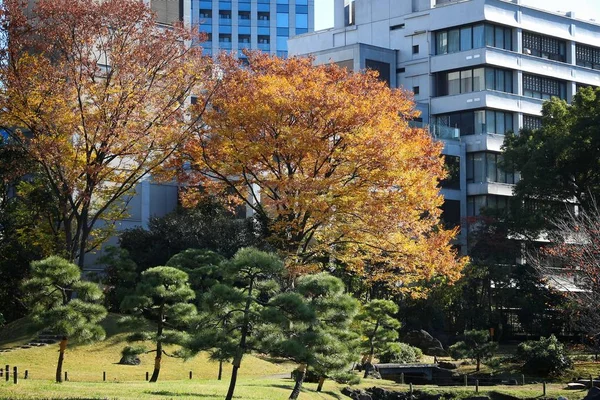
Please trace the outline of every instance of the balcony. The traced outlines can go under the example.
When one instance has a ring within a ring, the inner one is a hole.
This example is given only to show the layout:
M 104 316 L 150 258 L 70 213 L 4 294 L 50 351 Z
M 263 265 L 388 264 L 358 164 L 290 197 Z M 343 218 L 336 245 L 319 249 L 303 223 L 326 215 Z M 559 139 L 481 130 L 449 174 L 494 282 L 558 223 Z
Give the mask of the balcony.
M 460 129 L 436 124 L 434 124 L 429 126 L 430 132 L 434 138 L 442 140 L 449 140 L 460 141 Z
M 536 99 L 503 92 L 489 90 L 438 97 L 431 99 L 431 114 L 441 114 L 464 110 L 487 108 L 516 112 L 521 112 L 532 115 L 540 115 L 543 101 L 540 99 Z

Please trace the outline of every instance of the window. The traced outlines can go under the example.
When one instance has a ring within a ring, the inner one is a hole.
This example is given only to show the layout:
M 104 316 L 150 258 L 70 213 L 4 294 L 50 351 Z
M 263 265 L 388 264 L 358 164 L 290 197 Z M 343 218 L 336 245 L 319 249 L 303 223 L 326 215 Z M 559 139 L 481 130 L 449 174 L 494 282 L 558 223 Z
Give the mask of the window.
M 289 27 L 289 14 L 287 13 L 277 13 L 277 27 Z
M 240 35 L 242 34 L 238 35 L 238 42 L 241 44 L 250 44 L 251 38 L 251 36 L 249 35 Z
M 523 74 L 523 96 L 541 99 L 549 99 L 554 96 L 562 99 L 566 99 L 566 82 L 561 81 L 550 78 L 527 74 Z
M 510 198 L 506 196 L 486 195 L 481 195 L 477 196 L 469 196 L 467 199 L 467 216 L 476 216 L 480 215 L 482 209 L 504 210 L 508 209 Z
M 496 47 L 509 50 L 512 50 L 512 29 L 494 25 L 480 24 L 464 26 L 462 27 L 439 31 L 435 32 L 435 47 L 437 55 L 452 53 L 485 47 L 486 46 Z
M 268 12 L 259 12 L 258 11 L 257 16 L 258 21 L 269 21 L 270 19 L 270 13 Z
M 308 14 L 299 14 L 297 13 L 295 17 L 296 23 L 296 30 L 301 29 L 307 29 L 308 27 Z
M 280 51 L 287 51 L 287 44 L 288 36 L 277 36 L 277 50 Z
M 241 20 L 250 20 L 251 16 L 251 13 L 248 11 L 239 11 L 238 14 L 238 19 Z
M 355 25 L 355 0 L 344 0 L 344 8 L 345 26 L 348 26 Z
M 541 117 L 528 115 L 523 115 L 523 129 L 533 130 L 540 129 L 542 125 L 542 121 Z
M 379 73 L 378 79 L 387 83 L 388 87 L 390 84 L 391 68 L 389 63 L 382 62 L 377 60 L 365 59 L 365 68 L 373 70 Z
M 566 42 L 556 38 L 536 34 L 529 32 L 523 32 L 522 43 L 523 49 L 523 53 L 526 54 L 538 57 L 564 62 L 566 61 Z
M 412 48 L 412 53 L 414 54 L 418 54 L 419 52 L 419 45 L 413 45 Z
M 390 26 L 390 31 L 401 29 L 404 29 L 405 28 L 405 24 L 403 22 L 402 24 L 398 24 L 396 25 Z
M 440 185 L 442 188 L 455 189 L 460 189 L 460 158 L 457 156 L 444 155 L 444 162 L 445 168 L 448 173 L 447 177 L 440 181 Z
M 576 64 L 583 67 L 597 69 L 595 70 L 600 70 L 600 48 L 593 47 L 579 44 L 576 44 Z
M 460 136 L 464 136 L 476 134 L 504 134 L 510 131 L 514 131 L 514 117 L 512 113 L 492 110 L 471 110 L 461 112 L 446 114 L 441 114 L 434 117 L 434 123 L 440 126 L 460 129 Z
M 461 222 L 460 209 L 460 201 L 455 200 L 451 200 L 445 199 L 441 207 L 442 213 L 440 217 L 444 225 L 448 229 L 452 229 L 456 227 L 460 227 Z
M 212 18 L 212 10 L 210 9 L 200 9 L 199 12 L 199 17 L 202 19 Z
M 513 92 L 512 81 L 512 71 L 492 68 L 477 68 L 473 69 L 449 72 L 443 72 L 436 74 L 436 96 L 453 95 L 485 90 L 496 90 L 511 93 Z
M 414 86 L 413 89 L 413 93 L 416 95 L 420 94 L 420 87 L 418 86 Z
M 514 184 L 520 180 L 520 173 L 513 171 L 504 171 L 501 167 L 503 160 L 502 154 L 490 152 L 478 152 L 474 153 L 468 153 L 466 165 L 467 171 L 467 183 L 484 183 L 488 182 Z
M 398 68 L 396 69 L 396 73 L 405 73 L 405 69 L 403 66 L 402 68 Z

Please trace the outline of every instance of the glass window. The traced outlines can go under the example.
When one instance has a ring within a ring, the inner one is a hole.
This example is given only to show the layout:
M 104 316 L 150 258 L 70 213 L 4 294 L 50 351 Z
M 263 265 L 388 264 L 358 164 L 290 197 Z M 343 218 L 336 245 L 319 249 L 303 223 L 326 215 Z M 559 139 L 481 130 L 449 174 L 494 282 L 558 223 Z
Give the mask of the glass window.
M 501 27 L 495 27 L 495 47 L 502 48 L 504 48 L 504 29 Z
M 287 51 L 287 43 L 288 37 L 286 36 L 277 36 L 277 50 Z
M 287 4 L 277 4 L 276 9 L 277 12 L 280 13 L 289 13 L 289 5 Z
M 296 14 L 295 19 L 296 17 L 296 29 L 300 28 L 301 29 L 307 29 L 308 27 L 308 15 L 306 14 Z
M 496 89 L 495 84 L 495 70 L 492 68 L 486 68 L 485 71 L 485 77 L 486 89 L 489 90 L 494 90 Z
M 296 4 L 296 13 L 299 14 L 308 14 L 308 7 L 305 5 L 299 5 L 297 2 Z
M 437 32 L 436 37 L 436 54 L 440 55 L 441 54 L 447 54 L 448 52 L 448 32 L 446 31 L 440 31 L 442 32 Z
M 472 49 L 472 31 L 471 27 L 465 27 L 460 30 L 460 51 L 464 51 Z
M 474 134 L 482 134 L 486 133 L 486 126 L 485 111 L 481 110 L 479 110 L 474 112 L 475 124 Z
M 495 118 L 496 116 L 494 111 L 492 111 L 488 110 L 487 112 L 486 110 L 486 129 L 487 133 L 496 133 Z
M 486 46 L 489 46 L 494 47 L 495 43 L 494 38 L 495 37 L 494 26 L 487 24 L 485 26 L 485 38 Z
M 506 113 L 505 114 L 505 133 L 510 132 L 514 132 L 513 118 L 513 114 L 508 112 Z
M 484 182 L 485 173 L 484 154 L 486 153 L 473 153 L 473 182 Z
M 485 38 L 484 27 L 483 23 L 478 25 L 473 26 L 473 48 L 481 48 L 485 46 Z
M 471 70 L 467 70 L 465 71 L 461 71 L 461 93 L 465 93 L 472 92 L 473 90 L 473 71 Z
M 502 70 L 496 70 L 495 73 L 495 80 L 496 78 L 495 85 L 495 90 L 504 91 L 505 77 L 504 71 Z
M 492 153 L 487 153 L 487 158 L 486 156 L 487 162 L 487 172 L 486 181 L 491 182 L 496 182 L 497 180 L 497 165 L 496 154 Z
M 484 73 L 485 75 L 485 69 L 483 68 L 478 68 L 473 70 L 473 86 L 472 90 L 475 91 L 480 91 L 485 89 L 485 81 L 484 83 L 485 78 Z
M 287 13 L 277 13 L 277 26 L 280 27 L 289 27 L 289 14 Z
M 453 29 L 448 31 L 448 53 L 454 53 L 460 51 L 460 31 L 457 29 Z
M 448 94 L 451 95 L 460 94 L 461 90 L 460 89 L 460 72 L 450 72 L 452 73 L 448 73 Z

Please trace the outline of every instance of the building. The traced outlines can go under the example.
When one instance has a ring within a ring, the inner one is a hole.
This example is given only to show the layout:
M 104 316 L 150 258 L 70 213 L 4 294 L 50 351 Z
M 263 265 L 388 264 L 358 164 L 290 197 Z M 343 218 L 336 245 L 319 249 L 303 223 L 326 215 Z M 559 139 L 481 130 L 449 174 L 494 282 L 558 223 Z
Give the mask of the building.
M 575 18 L 574 13 L 554 13 L 522 5 L 520 0 L 335 0 L 334 28 L 298 36 L 290 40 L 288 46 L 291 55 L 313 55 L 318 63 L 334 62 L 354 71 L 366 68 L 376 69 L 391 86 L 413 91 L 416 106 L 422 113 L 416 124 L 428 126 L 431 134 L 444 142 L 444 153 L 451 175 L 441 184 L 444 198 L 443 217 L 448 224 L 461 225 L 460 242 L 466 252 L 467 236 L 466 217 L 478 215 L 482 207 L 504 208 L 520 175 L 516 171 L 502 171 L 498 166 L 504 134 L 524 127 L 535 128 L 541 125 L 542 102 L 554 95 L 570 102 L 579 87 L 600 84 L 600 23 Z
M 243 49 L 256 49 L 285 58 L 288 52 L 287 43 L 289 38 L 296 35 L 314 31 L 314 0 L 191 0 L 191 23 L 207 34 L 207 41 L 200 44 L 207 54 L 216 54 L 220 51 L 231 51 L 243 59 Z

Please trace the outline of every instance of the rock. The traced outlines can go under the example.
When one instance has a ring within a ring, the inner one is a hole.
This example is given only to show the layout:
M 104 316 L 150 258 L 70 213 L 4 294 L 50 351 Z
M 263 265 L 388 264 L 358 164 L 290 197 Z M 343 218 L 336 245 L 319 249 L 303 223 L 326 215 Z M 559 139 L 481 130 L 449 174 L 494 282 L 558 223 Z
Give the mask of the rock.
M 457 369 L 457 365 L 455 363 L 444 361 L 439 361 L 438 363 L 438 367 L 441 368 L 451 370 Z
M 557 400 L 568 400 L 568 398 L 563 396 L 559 396 L 558 395 Z
M 596 387 L 591 387 L 586 396 L 583 400 L 600 400 L 600 389 Z
M 126 365 L 140 365 L 141 363 L 141 361 L 138 356 L 134 355 L 130 355 L 126 356 L 123 356 L 119 362 L 119 364 Z
M 572 383 L 568 383 L 566 389 L 569 390 L 581 390 L 586 388 L 587 386 L 584 384 L 576 382 L 570 382 Z
M 434 338 L 427 332 L 423 330 L 414 330 L 407 333 L 403 338 L 403 342 L 410 344 L 412 346 L 420 348 L 424 354 L 432 356 L 440 356 L 447 355 L 440 341 Z
M 386 389 L 377 387 L 373 387 L 373 388 L 369 390 L 371 391 L 373 400 L 386 400 L 390 397 L 391 391 Z

